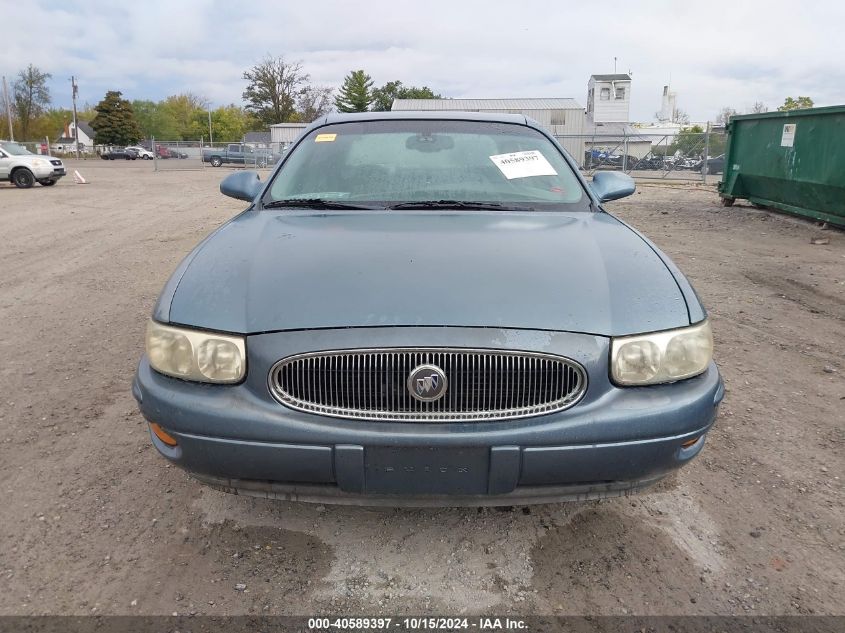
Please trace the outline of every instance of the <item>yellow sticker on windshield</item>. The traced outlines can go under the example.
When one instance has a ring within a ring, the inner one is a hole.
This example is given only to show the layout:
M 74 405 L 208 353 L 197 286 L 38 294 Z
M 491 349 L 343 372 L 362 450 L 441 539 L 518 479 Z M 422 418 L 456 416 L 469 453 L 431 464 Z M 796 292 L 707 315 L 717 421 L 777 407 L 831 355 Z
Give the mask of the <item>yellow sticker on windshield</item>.
M 335 141 L 337 134 L 335 133 L 327 133 L 323 134 L 318 134 L 315 139 L 315 142 L 331 142 Z

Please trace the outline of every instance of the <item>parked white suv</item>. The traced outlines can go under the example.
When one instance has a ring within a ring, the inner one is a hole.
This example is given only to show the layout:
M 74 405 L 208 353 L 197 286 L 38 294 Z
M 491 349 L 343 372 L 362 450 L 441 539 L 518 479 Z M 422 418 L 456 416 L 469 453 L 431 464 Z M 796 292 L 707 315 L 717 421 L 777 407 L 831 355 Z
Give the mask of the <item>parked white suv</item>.
M 37 155 L 30 152 L 24 147 L 16 143 L 7 141 L 0 141 L 0 181 L 10 181 L 20 188 L 31 188 L 36 181 L 45 186 L 52 186 L 62 177 L 66 175 L 66 170 L 61 160 L 47 155 Z
M 151 160 L 155 157 L 152 152 L 140 146 L 130 146 L 125 148 L 128 150 L 131 150 L 137 153 L 138 157 L 145 160 Z

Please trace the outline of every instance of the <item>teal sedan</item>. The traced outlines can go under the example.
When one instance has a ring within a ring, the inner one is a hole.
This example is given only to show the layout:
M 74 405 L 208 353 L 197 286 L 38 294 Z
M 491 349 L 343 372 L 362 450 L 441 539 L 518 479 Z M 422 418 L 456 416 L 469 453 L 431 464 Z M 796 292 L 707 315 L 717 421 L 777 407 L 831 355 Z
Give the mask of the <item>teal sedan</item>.
M 603 204 L 634 192 L 633 180 L 616 172 L 600 172 L 587 183 L 570 156 L 544 129 L 521 115 L 389 112 L 325 116 L 307 128 L 265 181 L 249 170 L 232 174 L 221 183 L 221 192 L 249 203 L 245 210 L 206 238 L 182 261 L 164 288 L 147 324 L 146 345 L 132 388 L 160 455 L 213 487 L 232 492 L 285 499 L 356 504 L 421 505 L 507 505 L 623 495 L 647 487 L 700 454 L 724 394 L 706 312 L 686 277 L 651 241 L 606 211 Z

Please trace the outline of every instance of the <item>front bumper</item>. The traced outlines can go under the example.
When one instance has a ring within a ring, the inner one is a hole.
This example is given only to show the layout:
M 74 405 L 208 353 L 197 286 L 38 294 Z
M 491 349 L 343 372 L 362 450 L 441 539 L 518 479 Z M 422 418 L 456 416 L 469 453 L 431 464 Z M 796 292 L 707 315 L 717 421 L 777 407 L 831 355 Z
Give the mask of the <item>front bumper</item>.
M 232 386 L 203 385 L 172 379 L 154 372 L 143 358 L 132 389 L 145 418 L 164 427 L 179 443 L 171 448 L 152 435 L 153 443 L 162 455 L 210 485 L 230 491 L 276 498 L 343 503 L 405 505 L 508 505 L 621 495 L 643 487 L 685 464 L 701 451 L 725 391 L 715 363 L 702 375 L 676 384 L 618 389 L 607 380 L 607 338 L 561 333 L 530 337 L 506 331 L 469 329 L 413 328 L 415 342 L 423 340 L 426 345 L 480 346 L 519 349 L 533 348 L 574 358 L 586 367 L 591 381 L 583 401 L 567 411 L 534 418 L 496 422 L 450 423 L 396 423 L 326 418 L 289 409 L 274 401 L 267 391 L 266 375 L 275 360 L 302 351 L 363 347 L 360 332 L 343 331 L 272 334 L 248 337 L 249 376 L 244 384 Z M 382 346 L 400 345 L 410 334 L 404 327 L 370 331 Z M 372 335 L 362 338 L 372 345 Z
M 54 166 L 56 165 L 44 166 L 33 167 L 31 170 L 36 180 L 57 180 L 66 175 L 66 170 L 64 165 Z

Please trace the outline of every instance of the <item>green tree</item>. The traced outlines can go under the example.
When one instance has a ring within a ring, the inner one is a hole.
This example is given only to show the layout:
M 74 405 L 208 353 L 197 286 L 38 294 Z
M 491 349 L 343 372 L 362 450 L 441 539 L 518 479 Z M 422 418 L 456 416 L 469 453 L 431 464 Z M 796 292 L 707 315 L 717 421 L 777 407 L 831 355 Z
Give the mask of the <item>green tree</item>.
M 394 100 L 399 99 L 439 99 L 443 97 L 439 94 L 435 94 L 431 89 L 426 86 L 421 87 L 409 86 L 404 86 L 401 81 L 397 80 L 388 82 L 381 87 L 373 90 L 372 95 L 373 102 L 371 108 L 374 111 L 390 111 Z
M 122 93 L 118 91 L 108 91 L 103 99 L 95 107 L 96 115 L 90 123 L 96 134 L 95 142 L 99 144 L 114 145 L 127 145 L 137 142 L 142 136 L 142 132 L 135 117 L 131 103 L 127 100 L 122 98 Z
M 691 156 L 703 153 L 704 147 L 704 129 L 698 125 L 681 128 L 674 140 L 668 147 L 666 151 L 667 155 L 673 155 L 679 151 L 684 156 Z
M 296 98 L 301 89 L 306 85 L 310 78 L 308 74 L 303 72 L 301 61 L 288 62 L 282 57 L 275 58 L 269 55 L 259 63 L 243 73 L 243 78 L 249 82 L 241 97 L 246 103 L 245 108 L 252 113 L 267 126 L 277 123 L 290 122 L 296 112 Z
M 215 140 L 228 141 L 237 141 L 242 139 L 247 129 L 247 116 L 243 109 L 233 104 L 220 107 L 212 111 L 212 127 Z
M 219 107 L 211 111 L 211 123 L 213 140 L 215 143 L 240 141 L 249 127 L 250 117 L 241 107 L 232 104 Z M 209 122 L 207 109 L 196 112 L 187 138 L 198 139 L 202 136 L 207 142 L 209 138 Z
M 373 82 L 370 76 L 366 74 L 363 70 L 356 70 L 349 73 L 345 78 L 338 95 L 335 99 L 335 106 L 339 112 L 364 112 L 368 110 L 373 100 L 372 90 Z
M 51 101 L 49 90 L 45 83 L 51 78 L 51 74 L 42 72 L 36 67 L 31 64 L 24 70 L 19 72 L 17 80 L 13 84 L 13 99 L 14 108 L 20 129 L 20 137 L 24 140 L 29 140 L 32 121 L 42 114 Z
M 65 125 L 72 121 L 72 111 L 66 109 L 56 108 L 49 108 L 38 117 L 31 122 L 30 129 L 30 135 L 33 140 L 37 139 L 40 140 L 46 138 L 55 139 L 64 134 Z
M 783 105 L 777 108 L 778 111 L 789 111 L 812 108 L 814 104 L 813 100 L 810 97 L 800 96 L 795 99 L 791 97 L 786 98 Z
M 171 123 L 173 131 L 173 138 L 158 137 L 164 140 L 177 140 L 198 139 L 203 134 L 207 135 L 207 112 L 206 105 L 209 101 L 205 98 L 189 92 L 181 94 L 169 96 L 158 104 L 163 113 L 164 119 Z M 205 117 L 205 126 L 197 126 L 196 121 L 201 117 Z
M 164 140 L 178 140 L 182 137 L 177 122 L 171 112 L 162 107 L 162 103 L 149 100 L 133 100 L 132 107 L 144 138 L 152 138 Z

